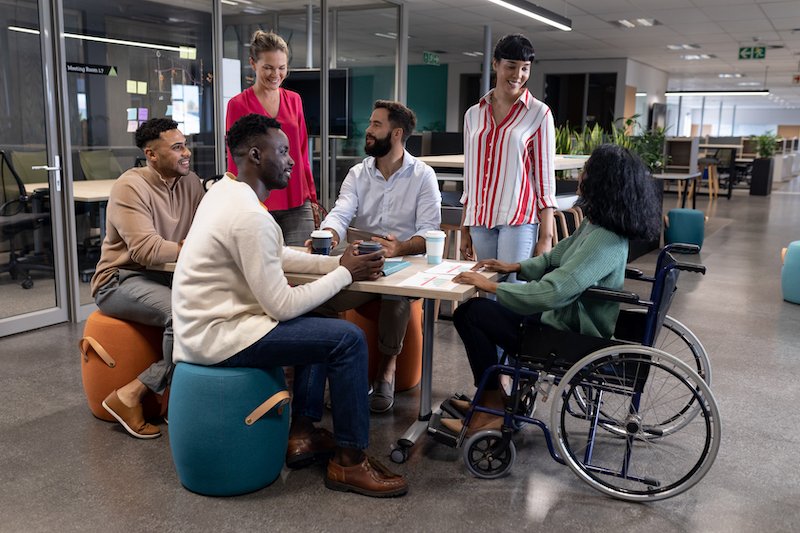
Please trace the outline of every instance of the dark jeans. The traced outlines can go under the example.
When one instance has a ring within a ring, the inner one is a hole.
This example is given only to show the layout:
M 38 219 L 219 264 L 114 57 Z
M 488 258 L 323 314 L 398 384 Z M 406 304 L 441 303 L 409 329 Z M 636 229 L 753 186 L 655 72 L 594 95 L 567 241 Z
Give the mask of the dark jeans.
M 334 432 L 337 443 L 340 447 L 367 449 L 369 436 L 368 382 L 367 367 L 368 357 L 366 341 L 362 330 L 347 321 L 306 315 L 280 323 L 257 342 L 217 365 L 232 367 L 257 367 L 295 366 L 292 407 L 293 416 L 305 416 L 319 422 L 323 414 L 324 388 L 326 376 L 329 381 Z
M 473 374 L 475 387 L 477 387 L 481 378 L 486 370 L 497 363 L 497 346 L 506 351 L 516 351 L 519 342 L 520 326 L 526 316 L 518 314 L 504 307 L 495 301 L 484 298 L 474 298 L 458 306 L 453 316 L 454 325 L 464 344 Z M 499 384 L 496 376 L 488 380 L 485 389 L 490 390 L 498 390 Z

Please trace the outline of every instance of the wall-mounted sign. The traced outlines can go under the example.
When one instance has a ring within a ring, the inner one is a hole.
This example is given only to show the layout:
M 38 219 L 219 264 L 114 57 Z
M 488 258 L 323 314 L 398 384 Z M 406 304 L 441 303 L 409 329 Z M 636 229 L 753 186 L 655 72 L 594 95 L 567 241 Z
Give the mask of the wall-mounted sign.
M 766 47 L 762 46 L 756 46 L 752 47 L 739 47 L 738 60 L 751 59 L 765 59 L 766 53 Z
M 440 59 L 438 54 L 431 52 L 424 51 L 423 54 L 423 63 L 429 65 L 440 65 L 439 61 Z
M 84 74 L 89 74 L 106 76 L 117 77 L 117 67 L 113 66 L 84 64 L 80 63 L 66 63 L 67 72 L 70 72 Z

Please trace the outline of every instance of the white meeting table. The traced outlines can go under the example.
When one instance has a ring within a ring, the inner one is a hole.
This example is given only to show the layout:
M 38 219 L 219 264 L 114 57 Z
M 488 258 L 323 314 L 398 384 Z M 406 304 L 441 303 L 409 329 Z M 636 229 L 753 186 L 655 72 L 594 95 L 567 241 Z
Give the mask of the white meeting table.
M 426 258 L 421 256 L 403 257 L 403 260 L 412 263 L 408 267 L 375 281 L 356 281 L 344 289 L 353 291 L 384 295 L 423 299 L 423 322 L 422 369 L 421 373 L 419 411 L 418 417 L 398 439 L 390 452 L 391 459 L 398 464 L 404 462 L 410 449 L 427 430 L 428 422 L 432 413 L 432 367 L 436 300 L 462 302 L 474 296 L 478 292 L 474 286 L 459 284 L 452 288 L 420 287 L 402 286 L 401 283 L 415 274 L 423 272 L 434 265 L 427 264 Z M 285 272 L 288 282 L 293 285 L 304 284 L 319 279 L 322 275 Z M 152 268 L 157 270 L 174 271 L 175 262 Z M 487 279 L 493 280 L 497 278 L 497 273 L 482 272 Z
M 118 180 L 114 179 L 106 179 L 102 180 L 91 180 L 71 181 L 74 202 L 89 203 L 99 203 L 99 214 L 100 232 L 101 240 L 104 239 L 106 231 L 106 208 L 107 204 L 113 184 Z M 31 183 L 25 184 L 26 189 L 33 191 L 39 189 L 49 189 L 49 182 L 42 182 L 40 183 Z

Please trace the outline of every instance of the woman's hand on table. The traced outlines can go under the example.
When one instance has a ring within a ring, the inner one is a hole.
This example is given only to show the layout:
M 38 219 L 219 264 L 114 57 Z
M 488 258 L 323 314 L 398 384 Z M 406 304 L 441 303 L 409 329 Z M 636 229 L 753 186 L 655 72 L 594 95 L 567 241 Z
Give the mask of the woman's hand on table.
M 522 266 L 518 263 L 509 263 L 497 260 L 498 259 L 486 259 L 478 262 L 471 270 L 475 271 L 486 270 L 491 272 L 495 272 L 503 274 L 507 274 L 520 272 Z
M 495 293 L 497 289 L 498 283 L 495 282 L 488 279 L 480 273 L 472 271 L 467 271 L 456 275 L 453 279 L 453 283 L 472 285 L 480 290 L 491 293 Z

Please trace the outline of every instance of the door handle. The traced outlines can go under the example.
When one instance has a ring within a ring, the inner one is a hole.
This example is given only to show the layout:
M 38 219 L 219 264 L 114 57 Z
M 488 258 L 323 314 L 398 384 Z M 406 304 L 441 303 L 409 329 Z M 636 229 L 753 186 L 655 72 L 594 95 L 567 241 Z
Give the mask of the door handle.
M 54 159 L 54 166 L 42 165 L 32 166 L 31 169 L 34 170 L 55 171 L 55 179 L 56 191 L 59 192 L 61 191 L 61 177 L 60 156 L 55 154 Z

